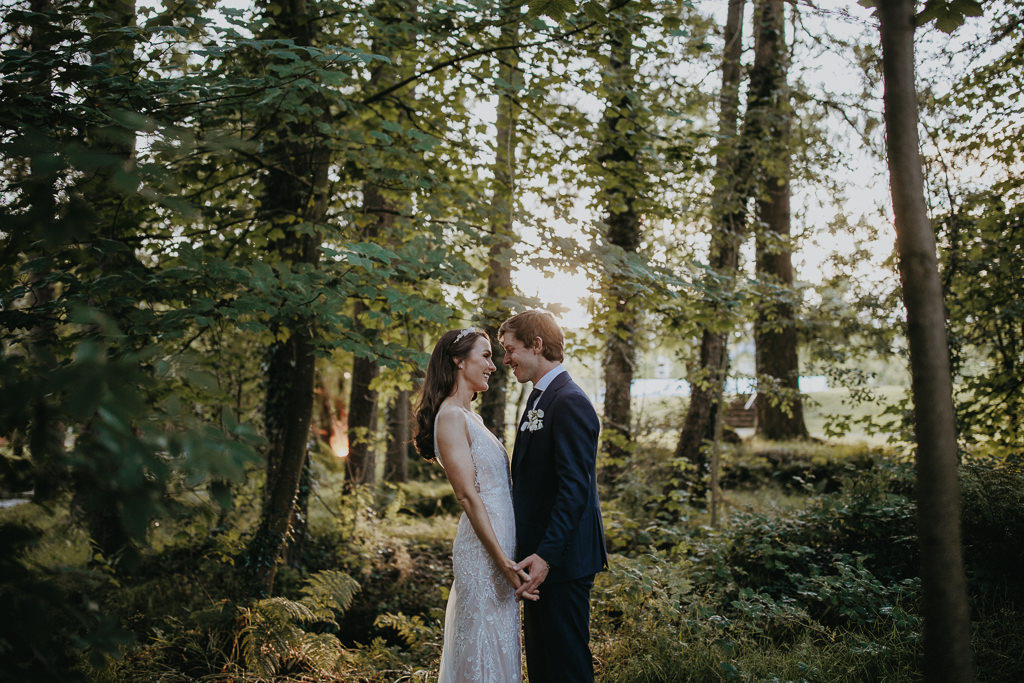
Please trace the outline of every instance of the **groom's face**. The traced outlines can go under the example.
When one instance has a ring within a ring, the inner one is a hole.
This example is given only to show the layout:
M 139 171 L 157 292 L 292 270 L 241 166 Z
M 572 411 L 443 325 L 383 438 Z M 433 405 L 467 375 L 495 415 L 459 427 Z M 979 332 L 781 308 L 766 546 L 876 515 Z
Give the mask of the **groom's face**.
M 506 366 L 510 367 L 518 382 L 523 383 L 540 379 L 537 375 L 540 365 L 540 357 L 539 346 L 528 347 L 511 332 L 507 330 L 500 339 L 505 352 L 503 361 Z

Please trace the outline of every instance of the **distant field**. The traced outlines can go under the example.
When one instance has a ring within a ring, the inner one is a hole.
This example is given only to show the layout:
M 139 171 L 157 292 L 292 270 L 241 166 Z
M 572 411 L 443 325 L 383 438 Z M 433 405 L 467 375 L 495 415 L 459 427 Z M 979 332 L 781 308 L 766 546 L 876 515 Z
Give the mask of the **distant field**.
M 850 393 L 844 389 L 832 389 L 806 394 L 809 399 L 805 403 L 805 418 L 808 429 L 813 437 L 849 443 L 862 442 L 872 445 L 881 445 L 887 441 L 887 435 L 867 434 L 861 425 L 853 425 L 851 431 L 839 438 L 826 436 L 825 427 L 830 417 L 844 415 L 860 418 L 866 416 L 880 416 L 887 405 L 896 405 L 907 389 L 901 386 L 882 386 L 873 389 L 877 401 L 854 405 L 850 399 Z M 685 413 L 685 398 L 650 398 L 635 401 L 635 417 L 640 424 L 639 438 L 650 438 L 669 446 L 673 445 Z M 738 430 L 742 437 L 749 436 L 753 430 Z
M 867 416 L 877 417 L 881 415 L 886 406 L 897 405 L 908 388 L 900 386 L 884 386 L 873 389 L 877 400 L 871 403 L 853 404 L 849 397 L 849 392 L 844 389 L 833 389 L 807 394 L 812 400 L 805 403 L 805 418 L 808 429 L 812 435 L 821 438 L 826 438 L 825 426 L 829 416 L 850 415 L 856 418 Z M 855 425 L 853 429 L 839 440 L 847 442 L 860 441 L 876 444 L 884 444 L 889 436 L 867 434 L 860 425 Z

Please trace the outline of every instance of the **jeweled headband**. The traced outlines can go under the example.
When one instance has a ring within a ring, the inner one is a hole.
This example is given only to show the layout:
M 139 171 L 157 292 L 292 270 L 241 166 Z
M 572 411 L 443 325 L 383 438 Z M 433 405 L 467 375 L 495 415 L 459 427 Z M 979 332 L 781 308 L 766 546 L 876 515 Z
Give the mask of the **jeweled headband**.
M 468 327 L 461 330 L 454 340 L 453 344 L 456 344 L 462 340 L 466 336 L 472 333 L 477 331 L 477 329 L 472 327 Z

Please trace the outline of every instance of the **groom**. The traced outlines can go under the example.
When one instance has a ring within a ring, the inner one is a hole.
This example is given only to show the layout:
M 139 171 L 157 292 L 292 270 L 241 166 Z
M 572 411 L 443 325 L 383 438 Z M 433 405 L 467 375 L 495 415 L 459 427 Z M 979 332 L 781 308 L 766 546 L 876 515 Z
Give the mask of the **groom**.
M 596 484 L 596 455 L 600 423 L 590 400 L 562 367 L 564 336 L 551 313 L 532 309 L 509 318 L 499 328 L 498 337 L 505 350 L 504 360 L 520 383 L 532 382 L 534 386 L 518 428 L 512 458 L 512 492 L 517 535 L 516 569 L 524 569 L 531 577 L 517 591 L 517 596 L 542 585 L 539 602 L 524 601 L 524 626 L 528 673 L 531 683 L 593 681 L 593 667 L 589 644 L 590 592 L 596 573 L 608 565 Z

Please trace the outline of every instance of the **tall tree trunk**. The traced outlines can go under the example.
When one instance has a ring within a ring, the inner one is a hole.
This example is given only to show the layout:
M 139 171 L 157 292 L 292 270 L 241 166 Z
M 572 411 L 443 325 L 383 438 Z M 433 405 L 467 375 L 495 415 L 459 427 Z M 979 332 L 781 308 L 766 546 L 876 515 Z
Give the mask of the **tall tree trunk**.
M 505 442 L 508 375 L 503 365 L 504 351 L 497 337 L 498 326 L 511 314 L 510 299 L 513 293 L 510 264 L 514 239 L 515 194 L 515 161 L 518 94 L 523 85 L 523 74 L 519 66 L 519 55 L 517 47 L 497 53 L 499 79 L 509 85 L 499 89 L 498 96 L 494 173 L 492 196 L 493 213 L 491 223 L 493 238 L 489 246 L 487 291 L 484 300 L 483 327 L 491 338 L 493 362 L 499 370 L 491 375 L 488 390 L 481 396 L 480 413 L 487 428 L 501 441 Z M 522 7 L 521 3 L 502 5 L 502 24 L 499 45 L 515 45 L 518 41 Z
M 636 253 L 640 245 L 641 227 L 638 206 L 642 173 L 638 151 L 640 128 L 637 109 L 631 97 L 636 87 L 636 75 L 632 62 L 633 23 L 629 16 L 632 8 L 617 8 L 618 16 L 609 29 L 609 66 L 605 80 L 609 96 L 602 122 L 603 138 L 598 160 L 603 175 L 601 197 L 606 209 L 606 239 L 609 244 L 622 250 L 624 258 Z M 631 384 L 635 370 L 636 350 L 635 338 L 638 313 L 635 298 L 628 285 L 623 286 L 621 270 L 615 269 L 605 273 L 604 284 L 608 319 L 605 325 L 607 340 L 604 352 L 604 371 L 605 394 L 603 410 L 604 432 L 601 478 L 607 484 L 613 483 L 628 460 L 630 450 L 632 414 L 631 409 Z
M 64 426 L 56 416 L 54 408 L 46 398 L 40 397 L 35 400 L 29 434 L 29 447 L 33 471 L 33 499 L 38 502 L 51 501 L 66 484 L 66 474 L 63 470 L 64 440 Z M 54 298 L 54 286 L 46 280 L 47 271 L 34 271 L 30 273 L 31 287 L 28 304 L 31 309 L 41 312 L 38 320 L 29 331 L 30 352 L 38 364 L 40 373 L 48 373 L 55 369 L 56 357 L 54 353 L 57 340 L 53 327 L 48 321 L 45 309 Z M 56 219 L 56 190 L 52 176 L 32 163 L 26 183 L 34 235 L 41 235 Z M 31 26 L 28 43 L 30 51 L 44 53 L 51 49 L 53 32 L 46 22 L 34 22 Z M 50 70 L 45 70 L 29 86 L 38 91 L 38 97 L 48 98 L 52 86 Z M 30 0 L 31 11 L 40 15 L 53 11 L 52 0 Z
M 758 279 L 775 291 L 758 306 L 754 333 L 756 350 L 755 359 L 758 382 L 758 396 L 755 402 L 758 435 L 766 439 L 779 440 L 807 437 L 799 388 L 798 342 L 794 307 L 792 301 L 793 268 L 790 243 L 791 227 L 790 204 L 790 137 L 792 111 L 787 83 L 788 57 L 784 32 L 784 0 L 764 0 L 759 4 L 755 22 L 755 69 L 759 64 L 764 70 L 766 99 L 761 104 L 767 108 L 768 120 L 765 148 L 759 157 L 760 185 L 757 197 L 756 268 Z
M 918 521 L 923 596 L 925 681 L 972 681 L 974 677 L 970 647 L 970 621 L 960 535 L 960 489 L 957 474 L 957 450 L 944 307 L 933 231 L 927 216 L 918 138 L 918 109 L 914 71 L 915 3 L 911 0 L 883 0 L 878 3 L 884 82 L 884 113 L 886 141 L 902 289 L 906 310 L 915 415 Z
M 389 409 L 389 436 L 386 455 L 385 480 L 391 482 L 406 482 L 408 478 L 408 462 L 410 455 L 409 449 L 411 441 L 411 412 L 410 391 L 402 388 L 395 396 Z
M 266 596 L 272 591 L 278 564 L 289 538 L 301 478 L 305 469 L 314 398 L 315 372 L 315 323 L 301 314 L 279 322 L 278 339 L 269 349 L 265 403 L 267 447 L 267 479 L 259 524 L 245 551 L 243 566 L 246 582 L 242 590 Z M 277 142 L 268 147 L 265 156 L 269 170 L 265 178 L 260 205 L 264 222 L 282 229 L 285 235 L 271 244 L 272 250 L 286 263 L 316 265 L 319 260 L 319 231 L 297 231 L 296 224 L 317 226 L 323 223 L 327 207 L 328 172 L 332 153 L 320 140 L 316 119 L 280 121 L 272 113 L 265 127 L 281 131 Z M 302 0 L 290 0 L 280 13 L 266 7 L 263 12 L 269 20 L 264 36 L 290 39 L 299 45 L 314 45 L 316 30 L 316 5 Z M 318 97 L 313 90 L 306 94 L 312 101 Z
M 284 562 L 290 566 L 297 567 L 302 565 L 304 546 L 307 535 L 309 518 L 309 503 L 315 482 L 313 474 L 312 457 L 308 452 L 303 464 L 295 502 L 293 507 L 291 527 L 284 552 Z
M 353 363 L 348 430 L 349 454 L 346 463 L 346 488 L 350 490 L 353 486 L 376 483 L 376 463 L 375 440 L 378 416 L 378 395 L 372 385 L 380 371 L 376 356 L 357 356 Z M 406 20 L 403 14 L 414 11 L 416 4 L 412 2 L 407 6 L 385 1 L 377 1 L 369 11 L 375 19 L 371 49 L 376 54 L 389 54 L 389 61 L 376 61 L 370 70 L 369 89 L 374 90 L 396 82 L 401 76 L 402 49 L 415 39 L 398 26 Z M 382 240 L 386 243 L 394 237 L 394 227 L 399 203 L 393 193 L 387 194 L 378 177 L 370 177 L 363 184 L 363 211 L 366 217 L 362 238 L 368 241 Z M 364 300 L 355 300 L 353 318 L 359 335 L 367 338 L 376 332 L 363 327 L 362 314 L 368 310 Z M 402 116 L 398 109 L 383 101 L 381 108 L 384 118 L 394 121 Z
M 739 188 L 737 161 L 740 147 L 737 137 L 739 112 L 739 90 L 741 78 L 742 32 L 745 0 L 730 0 L 724 34 L 724 48 L 722 64 L 722 85 L 720 94 L 719 143 L 711 211 L 713 221 L 709 259 L 717 281 L 714 287 L 724 290 L 723 295 L 732 293 L 739 262 L 739 249 L 745 229 L 746 213 L 746 195 Z M 720 303 L 723 297 L 716 296 L 707 301 L 709 323 L 702 331 L 699 364 L 689 375 L 690 397 L 684 424 L 676 446 L 674 458 L 694 464 L 695 472 L 691 495 L 695 501 L 703 498 L 706 463 L 705 444 L 715 439 L 715 424 L 726 376 L 730 320 Z
M 135 161 L 135 133 L 111 121 L 109 124 L 91 126 L 86 133 L 89 148 L 107 157 L 106 163 L 92 173 L 84 176 L 72 191 L 78 201 L 80 197 L 90 210 L 92 239 L 101 244 L 99 270 L 109 272 L 136 269 L 139 265 L 132 250 L 111 248 L 110 244 L 123 241 L 132 226 L 133 214 L 126 206 L 126 196 L 116 181 L 118 175 L 130 171 Z M 123 94 L 112 85 L 120 78 L 128 78 L 135 67 L 135 40 L 132 32 L 123 30 L 134 26 L 136 19 L 134 0 L 93 0 L 92 31 L 103 32 L 109 41 L 90 55 L 93 65 L 104 67 L 103 80 L 93 85 L 89 96 L 113 110 L 132 106 L 120 99 Z M 110 474 L 106 469 L 112 465 L 99 457 L 77 468 L 72 475 L 73 494 L 72 505 L 83 516 L 93 542 L 108 557 L 130 555 L 129 534 L 122 518 L 118 497 L 110 492 L 107 481 Z M 124 322 L 128 312 L 118 292 L 111 292 L 109 298 L 91 302 L 120 324 Z M 82 439 L 92 439 L 92 425 L 85 428 Z
M 268 440 L 267 477 L 259 525 L 246 550 L 245 569 L 248 581 L 244 589 L 259 595 L 269 595 L 273 588 L 278 560 L 288 543 L 299 486 L 307 456 L 307 442 L 312 414 L 315 359 L 312 338 L 303 329 L 291 330 L 287 340 L 278 342 L 271 348 L 265 402 L 266 435 Z
M 373 484 L 376 480 L 376 465 L 375 438 L 377 427 L 378 393 L 372 385 L 379 374 L 379 365 L 375 356 L 368 357 L 356 356 L 353 361 L 348 428 L 349 453 L 346 462 L 346 488 L 350 489 L 356 485 Z M 374 240 L 390 227 L 393 215 L 377 185 L 367 182 L 364 186 L 364 212 L 370 216 L 363 239 Z M 372 336 L 373 331 L 363 327 L 362 316 L 368 309 L 363 300 L 356 300 L 354 304 L 353 317 L 358 334 L 365 337 Z

